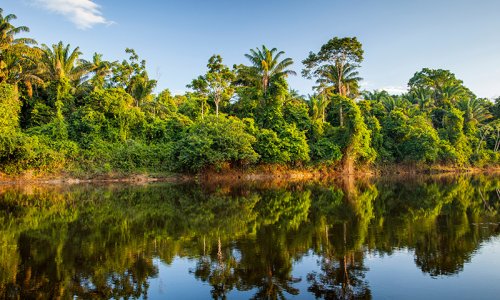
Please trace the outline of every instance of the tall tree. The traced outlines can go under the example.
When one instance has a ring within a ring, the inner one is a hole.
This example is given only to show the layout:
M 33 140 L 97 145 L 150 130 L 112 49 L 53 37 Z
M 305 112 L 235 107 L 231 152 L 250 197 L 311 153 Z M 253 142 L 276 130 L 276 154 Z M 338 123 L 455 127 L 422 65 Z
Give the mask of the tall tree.
M 216 115 L 219 116 L 219 106 L 222 101 L 229 101 L 233 94 L 234 90 L 230 83 L 235 79 L 235 75 L 227 66 L 222 63 L 222 59 L 220 55 L 213 55 L 209 60 L 207 65 L 208 71 L 201 79 L 206 81 L 206 87 L 208 91 L 208 95 L 213 101 L 215 105 L 216 109 Z
M 138 106 L 148 98 L 156 87 L 157 81 L 149 78 L 146 68 L 146 60 L 139 60 L 139 57 L 133 49 L 128 48 L 124 51 L 130 55 L 129 60 L 124 60 L 120 63 L 112 65 L 112 76 L 111 81 L 113 86 L 122 87 L 135 99 L 135 105 Z
M 13 14 L 3 15 L 3 9 L 0 8 L 0 83 L 6 80 L 8 70 L 7 69 L 12 66 L 12 64 L 9 66 L 5 60 L 8 59 L 13 59 L 12 55 L 15 54 L 24 48 L 24 46 L 31 44 L 36 44 L 36 41 L 30 38 L 16 38 L 16 34 L 17 35 L 23 32 L 29 32 L 29 28 L 25 26 L 21 26 L 17 27 L 10 22 L 18 18 Z M 18 64 L 14 67 L 17 68 Z M 8 58 L 5 56 L 9 56 Z
M 411 93 L 420 90 L 426 90 L 430 92 L 432 96 L 434 106 L 443 107 L 450 107 L 456 105 L 456 103 L 462 100 L 467 100 L 470 98 L 475 98 L 475 95 L 468 89 L 464 86 L 462 81 L 456 78 L 455 74 L 454 74 L 448 70 L 423 68 L 421 71 L 415 73 L 413 77 L 409 80 L 408 85 Z
M 69 44 L 65 46 L 62 41 L 57 44 L 53 44 L 51 48 L 44 44 L 43 44 L 41 48 L 43 52 L 40 59 L 41 65 L 41 71 L 43 78 L 49 81 L 61 82 L 66 80 L 70 83 L 75 84 L 79 84 L 84 76 L 91 72 L 92 68 L 86 61 L 79 59 L 81 53 L 78 46 L 72 50 Z
M 92 70 L 93 76 L 90 80 L 91 83 L 94 88 L 95 89 L 104 87 L 106 79 L 112 72 L 112 67 L 113 63 L 102 59 L 102 54 L 94 53 L 93 57 L 91 62 L 89 62 L 91 70 Z
M 358 94 L 359 82 L 363 79 L 359 75 L 359 73 L 356 66 L 348 64 L 344 65 L 343 67 L 339 64 L 325 66 L 321 71 L 318 80 L 317 78 L 317 83 L 329 87 L 332 92 L 336 94 L 341 95 L 348 96 L 354 98 Z
M 17 86 L 21 81 L 25 86 L 28 97 L 32 97 L 33 89 L 33 84 L 42 85 L 43 81 L 39 73 L 39 69 L 37 65 L 37 60 L 39 57 L 39 52 L 32 48 L 26 46 L 21 48 L 20 48 L 15 52 L 7 51 L 2 55 L 4 68 L 1 72 L 4 77 L 4 81 L 17 87 Z
M 203 120 L 205 113 L 205 104 L 207 100 L 209 92 L 208 87 L 207 81 L 204 77 L 200 75 L 195 79 L 193 79 L 191 83 L 186 86 L 194 90 L 197 97 L 200 100 L 201 104 L 201 117 Z
M 362 61 L 364 52 L 362 49 L 362 44 L 358 41 L 356 37 L 348 37 L 342 38 L 334 37 L 321 47 L 318 53 L 310 52 L 308 57 L 302 61 L 305 67 L 302 71 L 302 75 L 307 78 L 317 78 L 319 83 L 325 83 L 329 82 L 332 86 L 336 94 L 344 97 L 349 95 L 351 88 L 357 87 L 357 83 L 360 79 L 356 70 Z M 340 126 L 343 127 L 343 117 L 342 106 L 339 106 L 339 112 Z
M 290 75 L 296 75 L 295 71 L 288 69 L 293 63 L 292 58 L 287 58 L 280 60 L 281 56 L 284 55 L 284 51 L 278 51 L 277 48 L 268 49 L 263 44 L 262 49 L 257 48 L 250 50 L 250 54 L 244 54 L 250 60 L 255 76 L 258 76 L 264 95 L 266 95 L 269 88 L 275 80 L 286 77 Z
M 71 97 L 71 91 L 73 87 L 79 85 L 84 81 L 85 77 L 91 70 L 91 66 L 85 61 L 79 58 L 81 54 L 78 47 L 72 50 L 70 45 L 64 45 L 62 41 L 57 44 L 53 44 L 51 48 L 43 43 L 41 50 L 42 52 L 40 60 L 40 74 L 43 80 L 49 83 L 49 91 L 52 95 L 51 97 L 57 112 L 58 118 L 62 118 L 62 109 L 65 104 Z

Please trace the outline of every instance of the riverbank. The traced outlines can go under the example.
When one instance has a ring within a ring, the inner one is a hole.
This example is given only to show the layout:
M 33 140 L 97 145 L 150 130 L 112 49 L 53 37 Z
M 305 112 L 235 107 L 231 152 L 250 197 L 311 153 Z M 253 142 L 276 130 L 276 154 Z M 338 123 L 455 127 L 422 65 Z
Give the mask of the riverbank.
M 101 183 L 125 182 L 135 183 L 158 182 L 169 182 L 176 183 L 193 181 L 206 182 L 258 181 L 272 181 L 276 180 L 297 181 L 334 179 L 347 176 L 358 178 L 367 178 L 381 176 L 389 176 L 435 175 L 444 174 L 454 175 L 461 174 L 476 174 L 480 173 L 491 174 L 500 173 L 500 166 L 482 168 L 474 167 L 457 167 L 437 165 L 428 166 L 424 165 L 408 165 L 396 164 L 392 165 L 376 166 L 358 169 L 351 173 L 347 173 L 337 168 L 331 168 L 323 166 L 319 167 L 292 168 L 276 165 L 262 165 L 244 169 L 229 169 L 220 170 L 208 169 L 196 174 L 145 172 L 130 172 L 84 173 L 61 172 L 55 173 L 47 173 L 40 171 L 31 171 L 15 175 L 0 174 L 0 184 L 19 183 L 75 184 L 82 183 Z

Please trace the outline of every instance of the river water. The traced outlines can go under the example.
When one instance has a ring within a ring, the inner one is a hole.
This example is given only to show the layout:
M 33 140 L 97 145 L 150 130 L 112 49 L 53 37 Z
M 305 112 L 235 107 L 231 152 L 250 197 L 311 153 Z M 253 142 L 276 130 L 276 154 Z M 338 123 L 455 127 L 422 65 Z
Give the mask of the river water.
M 261 182 L 233 184 L 173 184 L 169 183 L 90 185 L 0 185 L 0 299 L 273 299 L 500 299 L 500 178 L 493 176 L 471 176 L 357 180 L 347 179 L 331 182 Z

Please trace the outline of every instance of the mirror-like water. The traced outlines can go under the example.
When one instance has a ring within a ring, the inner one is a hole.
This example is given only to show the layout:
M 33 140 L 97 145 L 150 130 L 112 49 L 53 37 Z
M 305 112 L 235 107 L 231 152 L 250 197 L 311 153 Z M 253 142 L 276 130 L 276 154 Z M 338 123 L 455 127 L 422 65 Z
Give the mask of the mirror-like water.
M 228 185 L 214 185 L 208 186 L 163 184 L 132 185 L 0 186 L 0 298 L 12 299 L 133 298 L 164 299 L 244 299 L 315 298 L 338 299 L 495 299 L 500 293 L 500 179 L 493 176 L 476 176 L 449 178 L 420 178 L 403 180 L 342 181 L 327 184 L 311 183 Z

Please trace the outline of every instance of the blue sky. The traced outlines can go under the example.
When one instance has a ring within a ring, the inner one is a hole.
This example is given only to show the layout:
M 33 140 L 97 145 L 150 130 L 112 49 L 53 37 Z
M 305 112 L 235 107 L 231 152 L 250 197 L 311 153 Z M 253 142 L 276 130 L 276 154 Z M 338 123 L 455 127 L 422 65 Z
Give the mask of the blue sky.
M 221 54 L 226 64 L 247 63 L 244 55 L 249 49 L 264 45 L 282 50 L 295 61 L 294 68 L 299 75 L 289 79 L 290 86 L 304 94 L 310 93 L 314 82 L 300 77 L 301 61 L 312 51 L 316 51 L 332 37 L 356 36 L 363 43 L 365 58 L 360 71 L 365 89 L 386 89 L 393 92 L 404 90 L 410 77 L 424 67 L 449 69 L 480 97 L 500 97 L 500 0 L 421 0 L 415 1 L 363 0 L 312 0 L 306 1 L 284 0 L 202 0 L 163 1 L 93 0 L 2 0 L 3 13 L 15 13 L 18 17 L 15 25 L 25 25 L 31 28 L 29 35 L 41 43 L 52 44 L 61 40 L 74 46 L 79 46 L 87 59 L 95 52 L 103 53 L 105 59 L 113 60 L 125 58 L 124 48 L 135 48 L 141 58 L 147 59 L 149 74 L 160 82 L 157 91 L 168 88 L 175 93 L 182 93 L 192 78 L 204 73 L 207 60 L 213 54 Z

